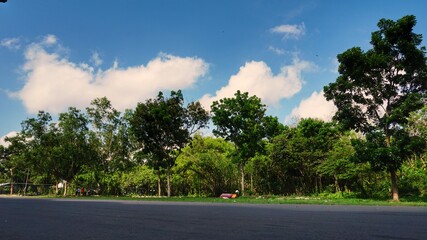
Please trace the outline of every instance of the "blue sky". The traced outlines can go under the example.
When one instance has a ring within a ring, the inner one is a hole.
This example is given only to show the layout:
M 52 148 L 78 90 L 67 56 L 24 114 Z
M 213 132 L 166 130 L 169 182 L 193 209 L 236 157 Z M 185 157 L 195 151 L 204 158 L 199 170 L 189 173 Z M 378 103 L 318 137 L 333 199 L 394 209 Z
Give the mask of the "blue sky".
M 337 74 L 336 55 L 356 45 L 369 50 L 370 33 L 377 30 L 376 24 L 380 18 L 397 19 L 408 14 L 416 15 L 418 22 L 414 32 L 427 36 L 427 1 L 421 0 L 344 1 L 296 0 L 281 1 L 221 0 L 210 1 L 198 0 L 128 0 L 124 1 L 86 0 L 59 1 L 55 0 L 10 0 L 0 6 L 0 137 L 12 132 L 21 130 L 20 123 L 40 110 L 45 110 L 54 115 L 66 111 L 67 107 L 75 106 L 83 110 L 93 98 L 107 96 L 118 110 L 135 107 L 137 103 L 155 96 L 158 91 L 183 90 L 186 101 L 200 100 L 207 108 L 212 101 L 225 97 L 231 97 L 238 89 L 260 97 L 268 107 L 268 114 L 277 116 L 282 123 L 289 123 L 300 117 L 315 117 L 327 120 L 332 116 L 334 109 L 332 104 L 326 102 L 322 95 L 323 86 L 336 80 Z

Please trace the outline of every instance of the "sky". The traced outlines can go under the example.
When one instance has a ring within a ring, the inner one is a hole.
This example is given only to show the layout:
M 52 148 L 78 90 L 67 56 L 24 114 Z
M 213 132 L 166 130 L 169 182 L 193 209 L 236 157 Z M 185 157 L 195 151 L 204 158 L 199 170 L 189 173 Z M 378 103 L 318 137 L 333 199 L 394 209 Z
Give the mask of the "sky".
M 294 124 L 297 119 L 311 117 L 329 121 L 334 114 L 335 106 L 323 98 L 323 87 L 336 80 L 338 64 L 335 56 L 356 45 L 365 50 L 370 49 L 370 37 L 372 32 L 378 30 L 377 23 L 382 18 L 396 20 L 408 14 L 416 15 L 417 23 L 414 32 L 427 36 L 427 0 L 369 0 L 353 1 L 331 0 L 327 1 L 315 0 L 142 0 L 111 1 L 107 0 L 10 0 L 0 4 L 0 137 L 21 131 L 21 122 L 43 110 L 55 116 L 72 106 L 84 110 L 93 99 L 106 96 L 117 110 L 134 109 L 137 103 L 155 97 L 160 90 L 168 95 L 171 90 L 182 89 L 186 102 L 199 101 L 208 111 L 213 101 L 226 97 L 232 97 L 237 90 L 258 96 L 267 107 L 267 114 L 278 117 L 279 121 L 285 124 Z

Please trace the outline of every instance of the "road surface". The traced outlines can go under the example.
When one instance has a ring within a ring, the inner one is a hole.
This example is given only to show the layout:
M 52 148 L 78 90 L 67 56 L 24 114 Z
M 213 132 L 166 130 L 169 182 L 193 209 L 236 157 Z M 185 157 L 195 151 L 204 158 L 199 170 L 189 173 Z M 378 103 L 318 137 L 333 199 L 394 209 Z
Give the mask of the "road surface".
M 115 239 L 230 239 L 387 239 L 427 239 L 427 207 L 337 206 L 303 205 L 261 205 L 163 202 L 81 200 L 57 199 L 11 198 L 0 197 L 0 239 L 8 240 L 19 239 L 41 239 L 45 240 L 54 239 L 100 239 L 104 240 Z

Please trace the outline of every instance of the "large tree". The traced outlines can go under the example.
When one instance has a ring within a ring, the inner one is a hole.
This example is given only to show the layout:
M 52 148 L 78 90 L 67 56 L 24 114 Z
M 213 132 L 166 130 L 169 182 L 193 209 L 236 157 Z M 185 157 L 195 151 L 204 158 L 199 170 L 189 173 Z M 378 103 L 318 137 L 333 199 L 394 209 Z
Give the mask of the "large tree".
M 99 153 L 104 171 L 107 172 L 108 170 L 108 163 L 111 162 L 115 155 L 114 148 L 117 143 L 117 134 L 121 121 L 120 116 L 120 112 L 113 108 L 110 101 L 105 97 L 101 98 L 97 98 L 92 101 L 90 107 L 86 108 L 88 117 L 92 125 L 92 132 L 94 133 L 95 141 L 99 150 Z
M 167 180 L 167 194 L 169 198 L 171 194 L 170 182 L 171 170 L 175 163 L 176 158 L 181 151 L 190 140 L 193 133 L 202 127 L 206 126 L 209 119 L 208 113 L 201 106 L 199 102 L 191 102 L 188 106 L 184 106 L 184 100 L 181 90 L 177 91 L 172 91 L 170 97 L 166 98 L 161 91 L 155 99 L 149 99 L 144 103 L 138 103 L 136 108 L 130 121 L 131 129 L 137 140 L 141 143 L 141 147 L 143 151 L 148 157 L 148 162 L 158 173 L 159 178 L 158 185 L 159 187 L 158 192 L 161 196 L 160 177 L 160 170 L 166 170 Z
M 381 146 L 380 150 L 371 149 L 369 153 L 379 153 L 369 155 L 369 161 L 379 169 L 387 169 L 390 174 L 393 200 L 399 201 L 396 171 L 399 170 L 405 154 L 398 153 L 392 148 L 393 142 L 403 142 L 397 138 L 404 135 L 402 131 L 410 113 L 422 107 L 424 98 L 427 88 L 427 73 L 425 47 L 420 47 L 422 36 L 413 32 L 416 21 L 415 16 L 409 15 L 396 21 L 383 19 L 378 22 L 379 30 L 372 33 L 371 39 L 372 49 L 365 51 L 358 47 L 354 47 L 337 56 L 339 63 L 339 76 L 335 82 L 324 87 L 325 97 L 334 102 L 338 109 L 334 118 L 346 127 L 360 131 L 367 135 L 367 141 L 374 141 L 357 149 L 365 149 L 369 147 Z
M 105 97 L 93 99 L 90 107 L 86 108 L 87 112 L 88 118 L 92 126 L 90 133 L 92 146 L 97 149 L 99 158 L 99 163 L 86 170 L 92 178 L 93 184 L 97 184 L 99 188 L 103 191 L 105 190 L 109 177 L 113 175 L 112 173 L 122 170 L 129 170 L 133 164 L 131 160 L 132 148 L 131 150 L 132 137 L 129 133 L 129 128 L 128 119 L 129 113 L 125 112 L 123 117 L 120 112 L 113 108 L 112 103 Z
M 89 140 L 89 133 L 87 116 L 77 109 L 71 106 L 66 113 L 60 113 L 58 126 L 59 130 L 58 138 L 60 143 L 54 151 L 55 155 L 55 162 L 54 173 L 57 178 L 71 182 L 75 176 L 77 174 L 81 171 L 83 166 L 88 165 L 93 165 L 93 162 L 97 160 L 98 157 L 96 152 Z M 64 195 L 68 194 L 66 187 L 64 190 Z
M 22 129 L 15 140 L 21 139 L 20 142 L 26 146 L 25 151 L 20 154 L 26 163 L 32 167 L 32 173 L 37 174 L 42 178 L 44 183 L 51 183 L 52 180 L 58 181 L 62 180 L 56 176 L 54 170 L 56 166 L 55 162 L 58 157 L 57 151 L 59 144 L 59 130 L 55 123 L 52 123 L 52 116 L 47 112 L 39 111 L 35 118 L 28 118 L 21 123 Z M 14 146 L 18 141 L 12 143 Z
M 241 189 L 243 195 L 245 192 L 245 164 L 258 153 L 264 151 L 264 139 L 270 137 L 279 132 L 284 127 L 273 117 L 269 117 L 265 115 L 266 107 L 257 96 L 249 96 L 248 92 L 242 93 L 238 90 L 232 98 L 224 98 L 213 102 L 211 109 L 213 114 L 212 118 L 213 122 L 216 127 L 213 131 L 214 135 L 221 137 L 234 143 L 235 147 L 235 159 L 239 166 L 241 177 Z

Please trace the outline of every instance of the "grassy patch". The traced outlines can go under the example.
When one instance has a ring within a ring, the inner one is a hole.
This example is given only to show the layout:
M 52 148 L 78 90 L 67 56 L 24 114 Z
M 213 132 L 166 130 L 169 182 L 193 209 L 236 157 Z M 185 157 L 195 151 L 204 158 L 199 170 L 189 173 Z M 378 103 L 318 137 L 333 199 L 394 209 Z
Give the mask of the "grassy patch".
M 71 196 L 67 197 L 53 196 L 43 196 L 49 198 L 68 198 L 73 199 L 96 200 L 118 200 L 141 201 L 156 201 L 179 202 L 189 202 L 212 203 L 248 204 L 308 204 L 331 205 L 362 205 L 385 206 L 418 206 L 427 207 L 427 202 L 425 198 L 402 198 L 400 203 L 389 200 L 366 199 L 354 198 L 346 198 L 344 197 L 340 198 L 328 196 L 306 196 L 308 197 L 300 196 L 270 196 L 248 197 L 241 197 L 234 199 L 227 199 L 203 197 L 169 197 L 171 198 L 163 197 L 126 197 L 104 196 L 77 197 Z

